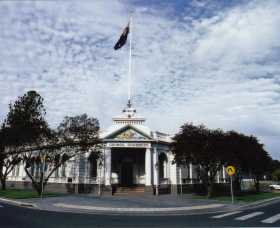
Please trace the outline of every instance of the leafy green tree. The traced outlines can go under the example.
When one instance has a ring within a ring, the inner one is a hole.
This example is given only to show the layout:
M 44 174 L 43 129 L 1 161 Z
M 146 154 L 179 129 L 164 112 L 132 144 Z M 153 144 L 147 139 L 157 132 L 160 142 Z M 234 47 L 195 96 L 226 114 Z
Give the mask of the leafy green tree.
M 260 189 L 259 186 L 259 182 L 263 177 L 263 176 L 269 172 L 272 160 L 268 153 L 264 149 L 264 145 L 260 143 L 258 139 L 254 136 L 247 136 L 243 134 L 231 131 L 226 133 L 226 141 L 228 145 L 227 156 L 228 163 L 232 164 L 237 167 L 237 170 L 240 170 L 239 175 L 235 178 L 238 182 L 239 188 L 242 178 L 242 174 L 250 174 L 254 181 L 256 190 L 258 193 Z
M 272 172 L 272 176 L 273 180 L 279 182 L 280 180 L 280 169 L 277 169 Z
M 7 176 L 15 166 L 22 160 L 25 164 L 24 168 L 27 175 L 30 179 L 35 190 L 40 194 L 51 176 L 60 166 L 73 157 L 89 151 L 97 151 L 97 145 L 100 142 L 98 138 L 99 126 L 98 120 L 94 118 L 90 118 L 85 114 L 73 117 L 66 117 L 55 131 L 50 129 L 45 118 L 46 112 L 43 103 L 43 98 L 35 91 L 29 91 L 17 99 L 14 104 L 9 104 L 9 112 L 1 130 L 0 152 L 0 168 L 1 172 L 0 177 L 2 184 L 2 188 L 5 188 L 5 181 Z M 34 165 L 40 168 L 40 174 L 34 172 Z
M 17 149 L 18 149 L 17 145 L 14 144 L 10 139 L 11 134 L 10 129 L 6 128 L 4 123 L 0 130 L 0 180 L 1 182 L 2 190 L 6 190 L 6 181 L 9 174 L 10 174 L 17 164 L 18 164 L 22 161 L 20 154 Z
M 175 156 L 175 162 L 180 165 L 181 164 L 185 164 L 191 162 L 202 167 L 200 172 L 203 183 L 207 187 L 208 197 L 213 197 L 213 187 L 218 170 L 222 168 L 225 163 L 225 152 L 226 150 L 225 145 L 224 134 L 222 130 L 211 130 L 207 128 L 203 125 L 195 126 L 191 123 L 187 123 L 181 127 L 180 132 L 175 135 L 174 139 L 173 148 L 173 152 Z
M 10 129 L 10 136 L 11 140 L 14 144 L 22 146 L 29 147 L 42 144 L 51 136 L 51 131 L 45 118 L 46 112 L 43 103 L 43 98 L 35 91 L 28 91 L 27 93 L 17 99 L 14 104 L 9 104 L 9 111 L 6 120 L 6 127 Z
M 47 145 L 43 146 L 40 150 L 25 152 L 24 159 L 26 163 L 25 170 L 28 176 L 32 181 L 34 187 L 40 195 L 48 182 L 50 177 L 53 175 L 56 170 L 72 158 L 82 156 L 84 153 L 89 152 L 95 153 L 98 158 L 99 154 L 99 144 L 100 142 L 98 132 L 99 134 L 99 124 L 98 120 L 94 118 L 90 118 L 85 114 L 73 117 L 65 117 L 61 124 L 58 126 L 57 130 L 52 133 L 53 137 L 48 140 Z M 39 166 L 41 171 L 40 174 L 33 172 L 35 166 Z
M 259 192 L 260 188 L 259 183 L 265 174 L 269 173 L 272 160 L 267 151 L 264 150 L 264 145 L 260 143 L 256 137 L 252 136 L 248 136 L 234 131 L 224 132 L 221 130 L 210 130 L 203 125 L 195 126 L 193 124 L 187 123 L 181 127 L 180 132 L 175 135 L 173 146 L 173 152 L 175 156 L 175 162 L 178 164 L 185 164 L 191 162 L 200 166 L 201 168 L 200 175 L 204 184 L 208 190 L 208 197 L 213 196 L 213 186 L 218 169 L 219 171 L 223 166 L 232 165 L 236 167 L 238 172 L 235 176 L 235 182 L 239 190 L 241 190 L 240 185 L 243 174 L 250 174 L 254 180 L 256 191 Z
M 2 128 L 1 130 L 0 128 L 0 178 L 2 189 L 2 190 L 6 190 L 6 181 L 8 176 L 12 171 L 21 161 L 22 160 L 20 154 L 17 150 L 17 147 L 8 143 L 6 136 L 7 138 L 7 131 Z
M 9 106 L 9 111 L 5 120 L 1 127 L 0 154 L 1 152 L 0 161 L 0 177 L 2 186 L 2 190 L 6 188 L 6 179 L 8 175 L 21 160 L 22 160 L 21 151 L 28 147 L 32 145 L 37 145 L 43 141 L 49 135 L 50 131 L 48 127 L 47 123 L 44 119 L 45 110 L 43 106 L 43 100 L 40 96 L 36 91 L 28 91 L 24 96 L 20 97 L 16 100 L 14 104 L 10 103 Z
M 51 131 L 47 123 L 44 118 L 45 114 L 45 109 L 43 105 L 43 98 L 35 91 L 28 91 L 27 93 L 17 99 L 14 103 L 9 105 L 9 111 L 3 125 L 1 129 L 1 141 L 3 152 L 2 150 L 1 163 L 1 172 L 0 176 L 2 185 L 2 188 L 5 188 L 5 182 L 8 174 L 14 169 L 15 165 L 22 161 L 25 157 L 23 152 L 27 150 L 32 151 L 37 147 L 46 142 L 52 137 Z

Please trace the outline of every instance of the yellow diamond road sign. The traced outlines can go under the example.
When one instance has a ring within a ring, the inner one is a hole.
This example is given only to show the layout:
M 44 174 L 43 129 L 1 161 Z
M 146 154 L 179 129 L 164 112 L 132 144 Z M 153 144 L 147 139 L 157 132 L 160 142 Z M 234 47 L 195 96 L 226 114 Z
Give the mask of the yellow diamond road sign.
M 234 175 L 235 173 L 235 167 L 233 166 L 227 166 L 226 169 L 227 174 L 230 176 Z

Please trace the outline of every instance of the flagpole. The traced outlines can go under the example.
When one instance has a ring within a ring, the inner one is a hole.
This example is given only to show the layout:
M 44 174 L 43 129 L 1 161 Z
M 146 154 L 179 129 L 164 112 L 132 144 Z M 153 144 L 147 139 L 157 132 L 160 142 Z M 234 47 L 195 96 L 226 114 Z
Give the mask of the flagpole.
M 131 80 L 132 62 L 132 15 L 130 15 L 129 24 L 129 34 L 130 32 L 129 37 L 129 58 L 128 79 L 128 105 L 131 105 L 131 84 L 132 78 Z

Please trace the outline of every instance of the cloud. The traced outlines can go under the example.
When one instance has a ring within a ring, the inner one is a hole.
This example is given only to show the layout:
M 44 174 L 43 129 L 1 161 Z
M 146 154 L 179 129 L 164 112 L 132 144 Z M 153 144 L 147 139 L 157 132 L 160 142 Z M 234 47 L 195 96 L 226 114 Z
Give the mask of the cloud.
M 85 1 L 81 4 L 74 1 L 26 2 L 0 2 L 0 11 L 2 18 L 0 22 L 0 82 L 2 86 L 0 92 L 0 118 L 4 118 L 8 110 L 8 103 L 30 89 L 37 89 L 45 99 L 48 119 L 53 126 L 57 125 L 65 115 L 73 115 L 85 112 L 99 119 L 103 128 L 111 125 L 111 118 L 119 113 L 126 103 L 127 95 L 128 46 L 118 51 L 113 50 L 113 46 L 128 19 L 130 10 L 134 10 L 132 33 L 133 37 L 133 100 L 138 110 L 147 118 L 147 122 L 152 129 L 175 133 L 183 122 L 203 123 L 214 128 L 234 129 L 260 137 L 275 158 L 280 158 L 277 139 L 280 135 L 279 92 L 280 30 L 279 2 L 275 0 L 233 1 L 230 5 L 220 1 L 196 1 L 186 4 L 179 1 L 171 14 L 163 4 L 153 8 L 147 3 L 123 1 Z M 196 13 L 190 14 L 190 10 Z

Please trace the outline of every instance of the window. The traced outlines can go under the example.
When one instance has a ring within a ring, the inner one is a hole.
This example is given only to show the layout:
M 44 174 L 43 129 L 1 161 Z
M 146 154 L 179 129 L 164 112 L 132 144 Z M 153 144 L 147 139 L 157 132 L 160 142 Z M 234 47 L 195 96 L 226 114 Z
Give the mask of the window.
M 35 176 L 37 179 L 40 175 L 41 169 L 41 164 L 36 162 L 35 165 Z
M 97 176 L 97 158 L 98 158 L 96 154 L 97 153 L 92 152 L 89 156 L 88 158 L 89 170 L 88 168 L 89 177 L 92 178 L 96 178 Z
M 17 176 L 18 178 L 20 169 L 20 164 L 18 164 L 18 166 L 17 164 L 15 168 L 16 168 L 15 176 Z
M 61 177 L 66 177 L 66 166 L 67 166 L 65 162 L 63 165 L 62 163 L 61 172 Z
M 97 177 L 97 161 L 96 159 L 93 159 L 89 160 L 89 176 L 90 178 L 94 178 Z
M 34 176 L 35 166 L 34 161 L 32 161 L 31 164 L 31 168 L 30 172 L 32 176 Z
M 166 157 L 165 153 L 161 153 L 159 156 L 158 162 L 159 164 L 159 177 L 160 179 L 165 178 L 166 178 L 167 174 L 166 170 L 167 168 L 167 155 Z
M 16 168 L 15 166 L 12 171 L 12 176 L 15 176 Z
M 58 167 L 55 171 L 55 178 L 58 178 L 59 176 L 59 169 Z

